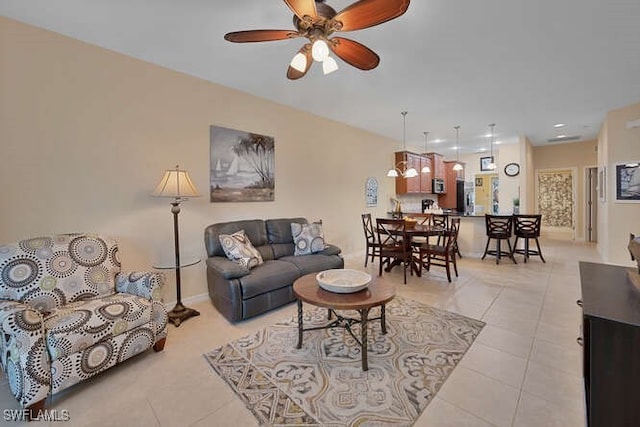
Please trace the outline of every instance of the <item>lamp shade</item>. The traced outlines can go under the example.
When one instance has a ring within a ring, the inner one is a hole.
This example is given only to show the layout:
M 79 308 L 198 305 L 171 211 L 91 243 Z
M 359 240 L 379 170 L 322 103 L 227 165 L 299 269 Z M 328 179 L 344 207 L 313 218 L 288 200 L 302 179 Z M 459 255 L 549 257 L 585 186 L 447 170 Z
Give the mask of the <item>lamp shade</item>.
M 174 169 L 165 171 L 163 176 L 152 195 L 159 197 L 169 197 L 178 199 L 182 199 L 201 196 L 192 181 L 187 171 L 179 169 L 179 165 Z

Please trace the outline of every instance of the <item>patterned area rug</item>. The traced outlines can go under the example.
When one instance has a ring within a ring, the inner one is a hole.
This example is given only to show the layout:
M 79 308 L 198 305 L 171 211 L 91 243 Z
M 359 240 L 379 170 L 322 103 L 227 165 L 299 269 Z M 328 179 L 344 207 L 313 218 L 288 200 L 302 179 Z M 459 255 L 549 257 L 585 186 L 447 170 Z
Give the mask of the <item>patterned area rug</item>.
M 483 322 L 434 308 L 412 300 L 397 297 L 387 305 L 387 335 L 381 334 L 380 320 L 369 322 L 368 371 L 362 372 L 360 349 L 356 341 L 342 328 L 304 332 L 302 349 L 297 349 L 297 320 L 293 319 L 266 328 L 203 355 L 217 373 L 227 382 L 261 424 L 277 426 L 286 425 L 356 426 L 369 425 L 411 425 L 428 405 L 484 326 Z M 321 326 L 327 322 L 327 310 L 304 304 L 304 327 Z M 379 308 L 371 310 L 369 318 L 379 317 Z M 356 337 L 361 331 L 355 325 Z

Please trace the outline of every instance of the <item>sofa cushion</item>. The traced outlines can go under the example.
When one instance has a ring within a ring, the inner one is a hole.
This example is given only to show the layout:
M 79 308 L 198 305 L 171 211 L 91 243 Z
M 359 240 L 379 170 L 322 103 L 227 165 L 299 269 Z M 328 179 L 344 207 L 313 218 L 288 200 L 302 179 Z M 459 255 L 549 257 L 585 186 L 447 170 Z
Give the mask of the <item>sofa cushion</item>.
M 242 299 L 246 299 L 290 285 L 300 276 L 299 270 L 293 263 L 276 260 L 269 260 L 262 264 L 251 270 L 251 273 L 238 279 L 241 285 L 242 291 Z
M 268 244 L 265 223 L 263 220 L 244 220 L 213 224 L 205 228 L 204 237 L 206 250 L 209 257 L 214 256 L 226 256 L 220 242 L 219 237 L 222 234 L 232 234 L 240 230 L 244 230 L 248 238 L 255 247 L 263 246 Z
M 263 259 L 260 253 L 254 247 L 251 242 L 247 237 L 243 229 L 231 234 L 220 234 L 219 238 L 224 251 L 227 257 L 231 260 L 246 268 L 251 269 L 263 263 Z
M 274 257 L 276 259 L 280 259 L 281 257 L 294 255 L 295 250 L 295 246 L 293 242 L 289 243 L 272 244 L 271 247 L 273 251 Z
M 322 227 L 322 221 L 304 224 L 296 223 L 291 223 L 291 229 L 295 247 L 294 255 L 306 255 L 319 252 L 325 249 L 325 244 L 324 235 Z
M 306 274 L 323 271 L 330 269 L 343 268 L 344 264 L 344 260 L 340 256 L 331 255 L 309 254 L 311 255 L 299 256 L 289 256 L 281 258 L 280 261 L 292 263 L 298 269 L 301 276 Z
M 282 218 L 278 219 L 269 219 L 265 221 L 268 241 L 271 244 L 289 244 L 293 243 L 293 236 L 291 230 L 291 223 L 298 223 L 303 224 L 309 222 L 304 218 Z
M 47 344 L 52 360 L 80 351 L 110 337 L 124 333 L 146 323 L 150 322 L 152 311 L 152 302 L 146 298 L 124 293 L 117 293 L 112 295 L 91 300 L 78 301 L 55 310 L 46 318 L 44 324 Z

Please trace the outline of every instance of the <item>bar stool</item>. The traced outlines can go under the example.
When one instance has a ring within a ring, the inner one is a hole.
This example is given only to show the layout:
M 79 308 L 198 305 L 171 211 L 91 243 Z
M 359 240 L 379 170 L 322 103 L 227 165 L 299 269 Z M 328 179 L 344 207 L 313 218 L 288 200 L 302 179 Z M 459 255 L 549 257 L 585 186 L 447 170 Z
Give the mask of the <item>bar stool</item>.
M 517 263 L 513 255 L 513 251 L 509 240 L 512 236 L 513 222 L 513 215 L 492 215 L 486 214 L 485 217 L 487 241 L 484 253 L 482 259 L 484 260 L 487 254 L 496 256 L 496 264 L 499 264 L 502 255 L 509 257 L 516 265 Z M 501 240 L 506 240 L 509 250 L 508 252 L 501 250 Z M 496 239 L 496 250 L 489 250 L 489 246 L 491 239 Z
M 533 215 L 516 214 L 514 217 L 514 230 L 515 240 L 513 248 L 513 253 L 524 254 L 524 262 L 526 263 L 530 255 L 538 255 L 545 264 L 546 262 L 541 251 L 538 239 L 540 237 L 541 219 L 541 214 Z M 536 244 L 537 250 L 529 249 L 529 239 L 534 239 Z M 524 249 L 517 249 L 518 239 L 520 238 L 524 239 Z

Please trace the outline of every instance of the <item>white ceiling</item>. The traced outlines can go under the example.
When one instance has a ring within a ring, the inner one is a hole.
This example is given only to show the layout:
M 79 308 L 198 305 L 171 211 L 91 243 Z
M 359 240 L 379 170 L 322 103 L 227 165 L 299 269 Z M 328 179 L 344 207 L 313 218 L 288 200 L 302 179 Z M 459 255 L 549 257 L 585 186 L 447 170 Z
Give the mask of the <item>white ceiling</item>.
M 453 125 L 461 125 L 461 151 L 474 151 L 487 146 L 488 123 L 496 123 L 496 140 L 515 142 L 518 135 L 525 135 L 537 146 L 560 134 L 580 135 L 582 140 L 596 137 L 607 111 L 640 101 L 640 0 L 413 0 L 405 16 L 366 30 L 340 34 L 367 45 L 381 56 L 380 67 L 368 72 L 360 71 L 339 60 L 340 70 L 325 77 L 317 63 L 303 79 L 290 82 L 285 76 L 288 63 L 304 42 L 300 39 L 264 43 L 234 44 L 222 39 L 226 32 L 250 29 L 292 29 L 292 14 L 282 0 L 0 0 L 0 11 L 2 15 L 195 76 L 402 141 L 402 111 L 407 109 L 406 144 L 423 146 L 425 129 L 430 131 L 429 141 L 438 138 L 446 140 L 437 149 L 445 151 L 456 143 Z M 349 0 L 328 0 L 328 4 L 338 11 L 353 2 Z M 560 131 L 552 127 L 558 121 L 568 125 Z

